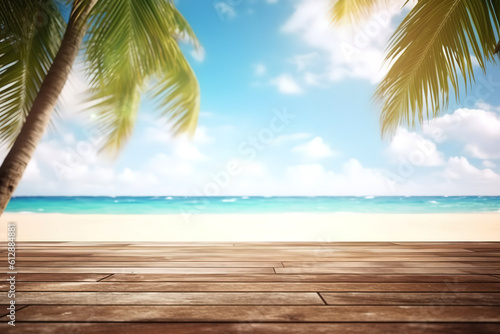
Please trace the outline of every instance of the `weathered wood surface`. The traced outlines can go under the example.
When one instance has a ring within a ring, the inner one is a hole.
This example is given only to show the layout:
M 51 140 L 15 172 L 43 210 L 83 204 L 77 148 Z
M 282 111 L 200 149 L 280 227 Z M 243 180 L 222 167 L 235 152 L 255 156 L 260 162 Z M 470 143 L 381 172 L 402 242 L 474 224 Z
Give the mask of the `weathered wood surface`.
M 500 333 L 500 243 L 491 242 L 423 243 L 400 242 L 368 243 L 295 243 L 289 242 L 261 243 L 118 243 L 25 242 L 17 244 L 16 327 L 7 326 L 6 311 L 1 311 L 0 333 L 288 333 Z M 0 284 L 0 305 L 6 305 L 9 286 L 2 277 Z M 6 266 L 6 243 L 0 243 L 0 253 Z

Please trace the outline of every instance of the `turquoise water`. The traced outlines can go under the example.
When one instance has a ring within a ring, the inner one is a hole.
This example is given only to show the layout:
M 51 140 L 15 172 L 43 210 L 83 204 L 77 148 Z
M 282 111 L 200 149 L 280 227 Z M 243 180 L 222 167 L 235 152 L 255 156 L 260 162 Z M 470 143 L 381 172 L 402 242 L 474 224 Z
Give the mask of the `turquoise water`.
M 7 208 L 6 212 L 41 213 L 102 214 L 177 214 L 181 213 L 194 214 L 239 213 L 280 213 L 295 212 L 328 213 L 432 213 L 500 212 L 500 197 L 479 196 L 435 197 L 299 197 L 169 197 L 154 196 L 156 197 L 16 197 L 11 200 Z

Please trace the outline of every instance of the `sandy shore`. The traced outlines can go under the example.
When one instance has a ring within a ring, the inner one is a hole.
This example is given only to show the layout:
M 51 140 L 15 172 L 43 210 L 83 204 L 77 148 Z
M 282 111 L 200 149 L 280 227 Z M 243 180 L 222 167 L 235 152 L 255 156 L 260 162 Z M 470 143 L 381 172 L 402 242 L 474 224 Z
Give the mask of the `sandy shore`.
M 468 214 L 286 214 L 253 214 L 169 215 L 89 215 L 51 214 L 22 214 L 6 213 L 1 218 L 0 240 L 6 241 L 7 222 L 17 222 L 17 241 L 24 241 L 325 241 L 500 241 L 500 214 L 490 213 Z

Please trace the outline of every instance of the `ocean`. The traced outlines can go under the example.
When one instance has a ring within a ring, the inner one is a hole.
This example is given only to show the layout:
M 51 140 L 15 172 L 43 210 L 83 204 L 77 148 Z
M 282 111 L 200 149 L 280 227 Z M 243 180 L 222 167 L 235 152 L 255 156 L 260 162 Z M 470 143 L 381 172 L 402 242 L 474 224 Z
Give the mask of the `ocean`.
M 441 197 L 437 196 L 429 197 L 368 196 L 364 197 L 264 197 L 252 196 L 202 197 L 164 196 L 134 197 L 95 197 L 80 196 L 76 197 L 16 197 L 12 198 L 5 212 L 30 213 L 101 214 L 223 214 L 236 213 L 243 214 L 266 213 L 290 213 L 294 212 L 315 213 L 440 213 L 460 213 L 493 212 L 500 213 L 500 196 L 457 196 Z

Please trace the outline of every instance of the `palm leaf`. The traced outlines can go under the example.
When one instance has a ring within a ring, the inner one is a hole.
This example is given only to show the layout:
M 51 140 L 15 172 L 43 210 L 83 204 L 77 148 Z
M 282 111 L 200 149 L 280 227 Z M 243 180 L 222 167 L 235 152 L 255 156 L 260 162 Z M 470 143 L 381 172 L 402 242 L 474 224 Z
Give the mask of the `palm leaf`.
M 337 0 L 332 3 L 330 14 L 333 22 L 357 23 L 361 20 L 367 17 L 371 14 L 376 10 L 388 5 L 391 0 Z
M 161 99 L 164 110 L 159 114 L 163 117 L 178 122 L 176 129 L 181 131 L 192 128 L 198 113 L 198 105 L 192 101 L 194 96 L 198 99 L 198 88 L 196 80 L 178 45 L 176 38 L 188 39 L 197 46 L 196 38 L 185 20 L 176 9 L 172 1 L 160 0 L 118 0 L 116 1 L 99 1 L 93 9 L 89 25 L 89 34 L 86 43 L 86 51 L 88 70 L 91 86 L 91 98 L 97 111 L 96 121 L 106 137 L 104 148 L 112 153 L 118 151 L 132 134 L 141 94 L 151 80 L 155 79 L 155 95 Z M 183 77 L 181 73 L 189 74 Z
M 58 4 L 52 0 L 45 0 L 31 1 L 18 0 L 14 1 L 2 1 L 0 8 L 0 23 L 2 30 L 0 37 L 0 144 L 12 144 L 20 130 L 42 83 L 49 69 L 58 50 L 66 24 L 59 10 Z
M 158 81 L 152 89 L 153 96 L 157 104 L 157 108 L 161 117 L 169 122 L 173 134 L 187 133 L 191 135 L 194 133 L 196 127 L 200 105 L 199 90 L 198 82 L 194 73 L 185 60 L 183 65 L 182 62 L 178 69 L 166 73 L 158 78 Z
M 428 0 L 420 0 L 396 30 L 391 40 L 386 60 L 391 65 L 387 74 L 378 86 L 375 96 L 382 108 L 381 121 L 383 134 L 393 132 L 400 123 L 414 128 L 417 121 L 421 123 L 425 118 L 436 117 L 447 107 L 449 100 L 449 93 L 452 88 L 458 100 L 461 82 L 467 87 L 474 79 L 474 69 L 473 56 L 475 56 L 481 69 L 485 70 L 486 62 L 494 60 L 494 51 L 498 41 L 500 2 L 495 0 L 442 0 L 438 1 Z

